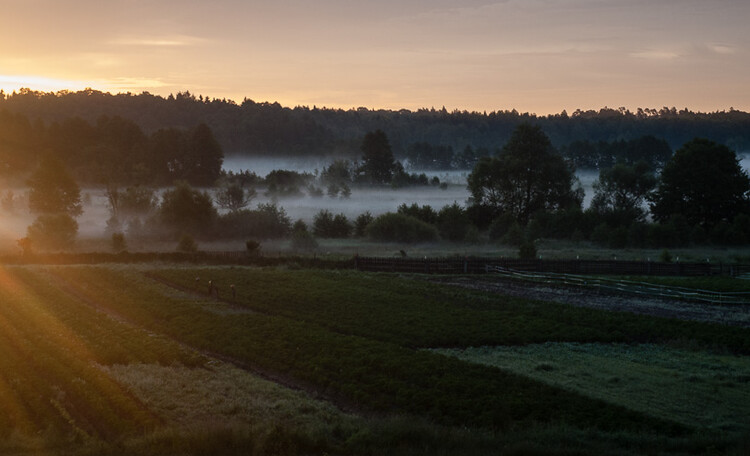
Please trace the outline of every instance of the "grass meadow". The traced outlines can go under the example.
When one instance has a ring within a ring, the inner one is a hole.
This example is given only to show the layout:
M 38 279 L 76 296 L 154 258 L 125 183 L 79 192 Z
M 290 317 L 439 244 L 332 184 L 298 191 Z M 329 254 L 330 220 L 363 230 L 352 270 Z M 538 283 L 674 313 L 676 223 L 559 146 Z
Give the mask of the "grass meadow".
M 153 264 L 84 266 L 0 266 L 0 402 L 6 412 L 0 416 L 0 453 L 35 454 L 375 454 L 746 454 L 750 443 L 747 383 L 750 376 L 750 330 L 574 307 L 438 285 L 418 276 L 278 268 L 230 267 L 191 267 Z M 208 295 L 208 279 L 219 288 L 221 299 Z

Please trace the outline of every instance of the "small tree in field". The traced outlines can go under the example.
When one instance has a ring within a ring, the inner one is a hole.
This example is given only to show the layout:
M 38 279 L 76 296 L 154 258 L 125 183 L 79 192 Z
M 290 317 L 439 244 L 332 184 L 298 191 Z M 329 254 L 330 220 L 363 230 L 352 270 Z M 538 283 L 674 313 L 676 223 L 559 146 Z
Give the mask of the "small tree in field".
M 196 252 L 198 249 L 197 243 L 195 241 L 190 235 L 183 234 L 180 239 L 177 246 L 177 251 L 184 252 Z
M 256 195 L 256 191 L 253 189 L 246 190 L 237 183 L 231 183 L 217 190 L 215 200 L 219 207 L 232 211 L 236 211 L 247 206 Z
M 174 188 L 163 192 L 159 213 L 161 221 L 164 225 L 175 230 L 190 230 L 194 232 L 203 233 L 207 231 L 212 227 L 217 215 L 212 199 L 206 192 L 201 192 L 192 188 L 188 183 L 181 182 Z

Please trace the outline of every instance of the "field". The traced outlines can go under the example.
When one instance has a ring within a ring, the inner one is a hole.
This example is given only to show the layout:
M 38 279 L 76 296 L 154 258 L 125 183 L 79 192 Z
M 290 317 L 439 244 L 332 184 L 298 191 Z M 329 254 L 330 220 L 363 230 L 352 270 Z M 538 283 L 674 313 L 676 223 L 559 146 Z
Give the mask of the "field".
M 431 282 L 420 276 L 277 268 L 104 265 L 100 266 L 5 266 L 0 270 L 0 400 L 6 413 L 0 417 L 0 453 L 35 454 L 626 454 L 746 454 L 750 442 L 750 398 L 746 392 L 750 371 L 750 329 L 614 312 L 518 298 Z M 208 294 L 209 279 L 218 293 Z

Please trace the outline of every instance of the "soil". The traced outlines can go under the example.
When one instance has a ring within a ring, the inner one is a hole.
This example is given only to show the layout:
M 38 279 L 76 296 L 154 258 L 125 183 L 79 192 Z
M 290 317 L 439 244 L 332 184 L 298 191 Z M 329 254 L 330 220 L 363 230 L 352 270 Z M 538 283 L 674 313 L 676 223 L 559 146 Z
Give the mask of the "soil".
M 661 317 L 723 324 L 750 328 L 750 305 L 733 304 L 729 305 L 710 304 L 671 299 L 646 298 L 638 296 L 604 293 L 576 287 L 550 286 L 502 279 L 463 277 L 446 277 L 431 279 L 444 284 L 485 291 L 508 296 L 567 304 L 576 306 L 656 316 Z

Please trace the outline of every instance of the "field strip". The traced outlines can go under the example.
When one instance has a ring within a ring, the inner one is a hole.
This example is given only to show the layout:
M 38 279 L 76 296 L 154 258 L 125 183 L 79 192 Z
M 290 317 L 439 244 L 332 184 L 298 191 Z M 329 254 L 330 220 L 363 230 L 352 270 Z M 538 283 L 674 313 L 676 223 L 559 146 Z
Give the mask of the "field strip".
M 510 280 L 489 280 L 485 278 L 469 278 L 454 277 L 450 278 L 432 278 L 426 279 L 442 284 L 490 292 L 503 295 L 572 305 L 582 307 L 638 314 L 691 321 L 708 322 L 746 328 L 750 328 L 750 305 L 734 305 L 726 306 L 662 299 L 658 299 L 612 294 L 603 294 L 586 290 L 515 282 Z
M 157 333 L 111 309 L 98 299 L 88 290 L 73 283 L 51 270 L 47 270 L 50 276 L 62 290 L 94 309 L 123 324 L 146 331 L 150 336 L 167 338 L 185 350 L 198 354 L 208 359 L 207 364 L 211 365 L 211 359 L 230 364 L 259 377 L 293 390 L 302 391 L 312 398 L 329 402 L 345 413 L 353 413 L 363 416 L 369 416 L 368 412 L 342 397 L 334 396 L 313 384 L 292 378 L 261 367 L 255 364 L 242 361 L 230 356 L 213 351 L 197 348 L 187 344 L 167 334 Z M 195 290 L 180 286 L 174 287 L 167 281 L 158 279 L 149 274 L 143 273 L 144 277 L 161 287 L 174 288 L 205 300 L 209 299 L 224 302 L 221 298 L 208 297 Z
M 443 349 L 434 351 L 471 362 L 497 367 L 572 391 L 618 404 L 624 407 L 678 422 L 688 426 L 697 424 L 702 428 L 742 433 L 750 419 L 750 391 L 746 388 L 750 380 L 750 358 L 743 356 L 692 351 L 651 344 L 549 343 L 515 347 L 475 347 L 463 349 Z

